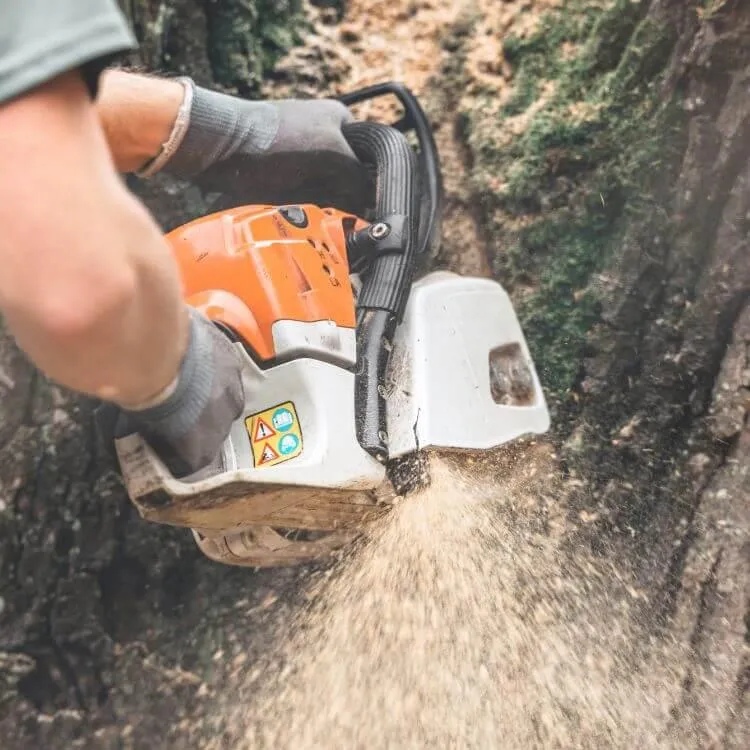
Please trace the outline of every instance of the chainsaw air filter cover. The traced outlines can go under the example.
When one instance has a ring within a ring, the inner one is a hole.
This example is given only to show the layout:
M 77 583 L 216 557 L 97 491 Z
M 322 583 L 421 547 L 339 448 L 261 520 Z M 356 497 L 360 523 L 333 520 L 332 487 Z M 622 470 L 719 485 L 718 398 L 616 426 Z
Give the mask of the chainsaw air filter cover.
M 348 365 L 354 356 L 355 303 L 350 279 L 346 240 L 347 233 L 366 226 L 365 222 L 339 211 L 306 205 L 289 207 L 251 206 L 230 210 L 200 218 L 165 235 L 180 267 L 186 302 L 202 311 L 242 344 L 253 359 L 266 364 L 290 359 L 311 348 L 318 349 L 321 356 Z M 351 333 L 342 337 L 343 330 Z

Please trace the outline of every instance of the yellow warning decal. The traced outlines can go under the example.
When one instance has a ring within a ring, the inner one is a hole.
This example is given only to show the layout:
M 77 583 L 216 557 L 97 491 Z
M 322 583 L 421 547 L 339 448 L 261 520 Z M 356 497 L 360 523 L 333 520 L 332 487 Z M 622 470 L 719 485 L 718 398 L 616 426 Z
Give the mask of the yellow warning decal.
M 275 465 L 296 457 L 302 452 L 302 434 L 296 410 L 292 402 L 285 402 L 252 415 L 246 418 L 245 422 L 251 442 L 254 464 L 255 468 Z

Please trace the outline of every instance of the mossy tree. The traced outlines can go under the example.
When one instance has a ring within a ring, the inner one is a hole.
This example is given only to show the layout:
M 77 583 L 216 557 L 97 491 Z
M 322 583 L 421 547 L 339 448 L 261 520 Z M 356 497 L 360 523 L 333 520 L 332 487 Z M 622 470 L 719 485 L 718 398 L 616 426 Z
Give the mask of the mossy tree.
M 500 86 L 484 80 L 468 62 L 483 18 L 469 15 L 449 41 L 451 50 L 437 112 L 459 110 L 458 127 L 472 181 L 463 205 L 475 215 L 491 269 L 514 296 L 553 411 L 553 432 L 573 525 L 581 528 L 571 539 L 630 568 L 646 595 L 642 615 L 652 630 L 686 645 L 681 704 L 674 706 L 675 732 L 684 747 L 744 747 L 750 735 L 747 642 L 750 637 L 750 557 L 750 472 L 750 358 L 750 258 L 747 235 L 750 204 L 750 105 L 748 101 L 750 6 L 738 0 L 617 0 L 607 3 L 566 0 L 547 12 L 531 34 L 502 38 L 502 58 L 510 73 L 510 95 L 498 97 Z

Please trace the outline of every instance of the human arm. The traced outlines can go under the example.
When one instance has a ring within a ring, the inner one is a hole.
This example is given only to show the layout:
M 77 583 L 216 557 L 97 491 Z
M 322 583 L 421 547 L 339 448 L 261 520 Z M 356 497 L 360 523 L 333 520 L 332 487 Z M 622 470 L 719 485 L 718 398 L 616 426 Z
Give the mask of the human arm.
M 145 207 L 128 191 L 117 171 L 106 134 L 91 97 L 97 90 L 97 74 L 114 51 L 127 48 L 130 40 L 124 20 L 111 0 L 63 0 L 51 5 L 41 0 L 30 0 L 23 4 L 0 5 L 0 304 L 5 327 L 38 368 L 59 384 L 120 406 L 128 424 L 146 436 L 174 473 L 189 473 L 211 461 L 242 406 L 241 361 L 224 336 L 203 316 L 183 305 L 178 269 L 164 237 Z
M 0 305 L 7 324 L 22 349 L 52 379 L 70 388 L 130 407 L 150 400 L 173 381 L 186 346 L 187 322 L 176 265 L 153 218 L 124 185 L 114 169 L 105 137 L 80 74 L 71 70 L 0 106 L 0 256 L 3 270 L 0 276 Z
M 178 80 L 116 69 L 107 69 L 99 76 L 99 86 L 95 107 L 116 168 L 120 173 L 136 173 L 156 155 L 161 147 L 169 138 L 185 95 L 185 86 Z
M 67 387 L 129 406 L 146 402 L 173 381 L 187 341 L 187 313 L 181 303 L 179 279 L 175 263 L 153 218 L 128 190 L 117 173 L 93 102 L 99 72 L 118 54 L 135 48 L 135 40 L 115 0 L 27 0 L 0 4 L 0 307 L 6 326 L 37 366 L 54 380 Z
M 159 229 L 147 210 L 126 188 L 115 171 L 102 129 L 80 76 L 74 71 L 65 74 L 0 107 L 0 253 L 0 309 L 18 344 L 47 376 L 67 387 L 137 411 L 127 414 L 131 426 L 145 434 L 174 473 L 189 474 L 211 461 L 243 404 L 240 361 L 223 335 L 205 318 L 184 306 L 177 266 Z

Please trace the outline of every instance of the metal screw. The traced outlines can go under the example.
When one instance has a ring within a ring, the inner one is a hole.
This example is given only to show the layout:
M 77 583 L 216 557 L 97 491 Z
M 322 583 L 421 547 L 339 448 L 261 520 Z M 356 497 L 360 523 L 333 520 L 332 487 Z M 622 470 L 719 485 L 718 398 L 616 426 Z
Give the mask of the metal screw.
M 370 236 L 374 239 L 378 240 L 383 238 L 387 236 L 390 231 L 390 226 L 384 222 L 379 222 L 370 228 Z

